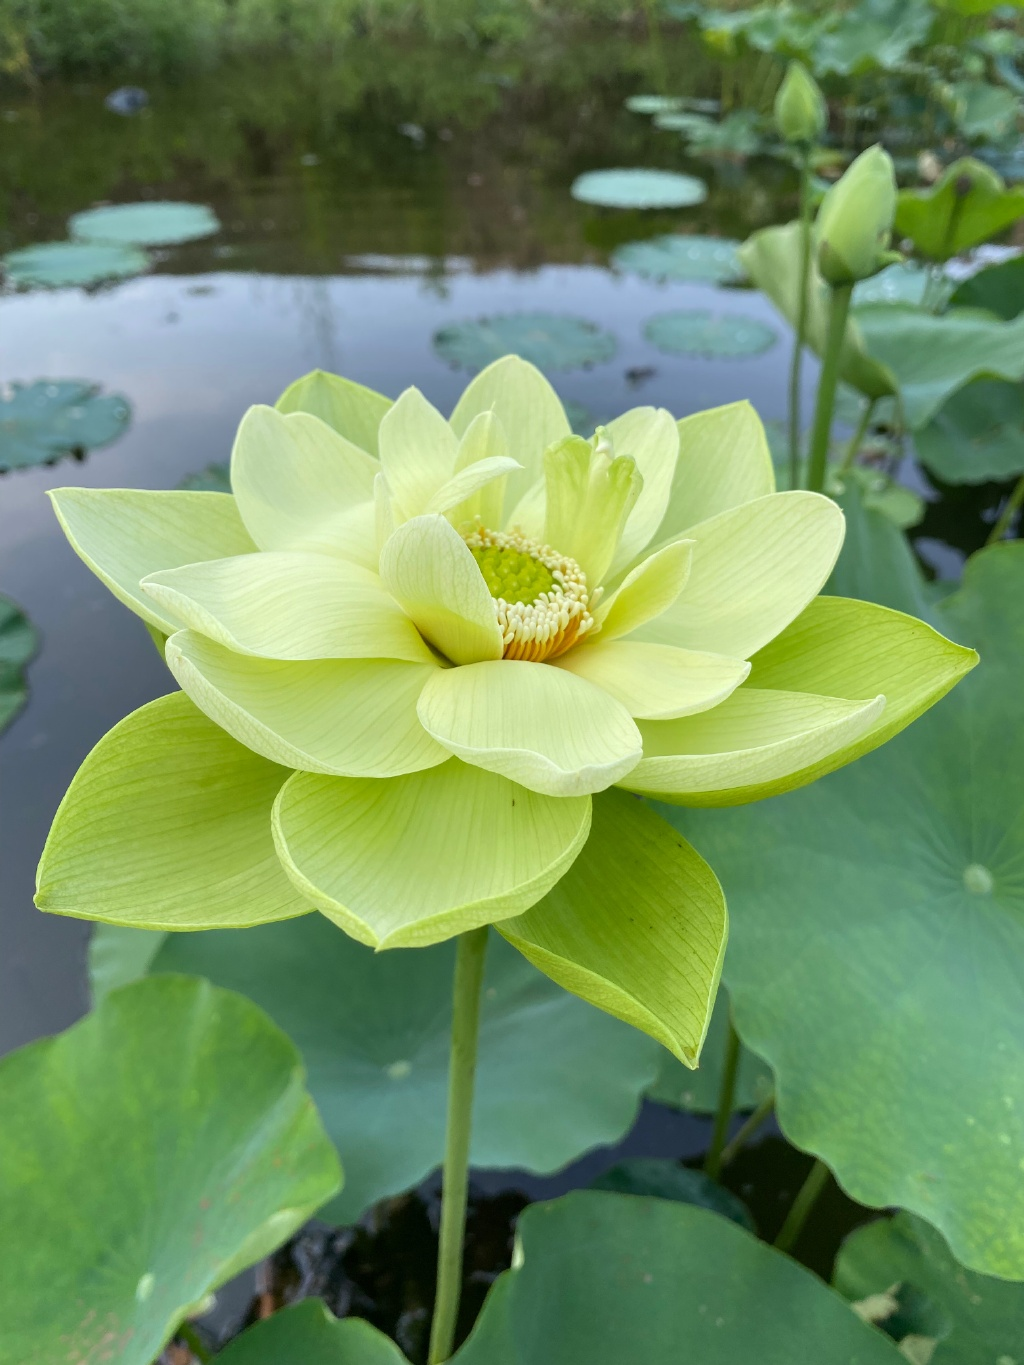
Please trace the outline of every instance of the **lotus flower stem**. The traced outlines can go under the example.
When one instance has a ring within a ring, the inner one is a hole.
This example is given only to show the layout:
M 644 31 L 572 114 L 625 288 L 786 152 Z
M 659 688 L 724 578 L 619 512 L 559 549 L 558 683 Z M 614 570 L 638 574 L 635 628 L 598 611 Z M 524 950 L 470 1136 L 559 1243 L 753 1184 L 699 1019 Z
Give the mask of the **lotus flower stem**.
M 774 1109 L 775 1101 L 774 1091 L 770 1091 L 760 1102 L 744 1122 L 722 1151 L 719 1166 L 721 1170 L 734 1159 L 753 1135 L 761 1126 Z
M 800 169 L 800 215 L 801 237 L 797 323 L 789 380 L 789 488 L 798 488 L 800 481 L 799 461 L 800 449 L 800 407 L 801 371 L 805 340 L 809 293 L 812 237 L 810 178 L 810 149 L 803 154 Z
M 1022 476 L 1013 489 L 1007 502 L 986 541 L 986 545 L 991 545 L 1003 539 L 1015 516 L 1024 504 L 1024 476 Z
M 797 1193 L 780 1231 L 775 1240 L 774 1245 L 779 1251 L 788 1251 L 795 1242 L 803 1228 L 808 1216 L 826 1184 L 830 1173 L 828 1167 L 820 1159 L 816 1160 L 803 1184 Z
M 852 294 L 852 284 L 838 284 L 831 287 L 831 295 L 827 335 L 817 395 L 812 432 L 807 487 L 812 491 L 821 492 L 824 485 L 833 413 L 839 374 L 840 359 Z
M 868 427 L 877 402 L 876 398 L 865 401 L 860 415 L 857 426 L 844 454 L 839 470 L 840 474 L 845 473 L 853 464 Z
M 704 1170 L 711 1178 L 716 1179 L 721 1169 L 723 1152 L 733 1108 L 740 1052 L 740 1039 L 730 1020 L 729 1030 L 726 1042 L 718 1104 L 711 1141 L 704 1163 Z
M 479 1012 L 488 933 L 486 926 L 458 936 L 454 978 L 449 1081 L 436 1293 L 429 1348 L 429 1365 L 437 1365 L 449 1359 L 453 1349 L 462 1282 L 464 1233 L 467 1204 L 472 1107 L 479 1027 Z

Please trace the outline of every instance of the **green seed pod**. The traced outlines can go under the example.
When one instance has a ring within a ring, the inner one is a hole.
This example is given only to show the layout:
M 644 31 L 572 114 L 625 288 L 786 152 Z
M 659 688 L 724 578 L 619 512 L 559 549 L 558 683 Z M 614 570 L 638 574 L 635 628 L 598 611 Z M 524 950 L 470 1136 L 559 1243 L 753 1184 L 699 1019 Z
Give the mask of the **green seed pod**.
M 897 193 L 892 159 L 877 143 L 857 157 L 837 183 L 826 193 L 819 210 L 815 226 L 818 264 L 824 278 L 832 285 L 849 284 L 873 275 L 895 257 L 887 250 L 895 216 Z
M 811 144 L 819 140 L 827 125 L 828 119 L 827 103 L 817 83 L 801 62 L 794 60 L 790 64 L 777 93 L 774 105 L 775 122 L 780 134 L 787 142 L 797 144 Z

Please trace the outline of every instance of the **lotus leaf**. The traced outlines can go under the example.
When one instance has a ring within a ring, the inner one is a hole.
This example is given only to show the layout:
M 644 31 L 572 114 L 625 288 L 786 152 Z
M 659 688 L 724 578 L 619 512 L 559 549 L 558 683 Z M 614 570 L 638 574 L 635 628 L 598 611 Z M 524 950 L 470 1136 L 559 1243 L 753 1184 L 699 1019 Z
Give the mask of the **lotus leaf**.
M 18 249 L 7 253 L 1 260 L 7 281 L 15 286 L 60 288 L 74 286 L 88 287 L 137 275 L 148 269 L 150 262 L 145 252 L 133 246 L 102 242 L 50 242 Z
M 949 302 L 955 307 L 984 309 L 1007 321 L 1017 317 L 1024 309 L 1024 255 L 1018 255 L 979 271 L 959 285 Z
M 12 600 L 0 593 L 0 733 L 11 723 L 27 702 L 28 691 L 24 670 L 38 649 L 38 635 L 26 616 Z
M 701 1056 L 700 1067 L 695 1070 L 686 1067 L 668 1052 L 663 1052 L 658 1077 L 647 1093 L 649 1099 L 681 1110 L 708 1115 L 717 1111 L 722 1077 L 722 1066 L 727 1042 L 729 1002 L 727 989 L 721 987 L 718 993 Z M 755 1054 L 745 1047 L 741 1051 L 734 1095 L 734 1111 L 753 1110 L 774 1089 L 771 1069 Z
M 648 115 L 656 115 L 666 112 L 682 109 L 686 102 L 683 98 L 652 94 L 640 94 L 626 98 L 625 107 L 632 112 Z
M 837 13 L 814 45 L 812 60 L 816 75 L 834 73 L 845 77 L 876 69 L 891 70 L 899 66 L 913 50 L 927 42 L 934 20 L 934 10 L 925 0 L 862 0 L 848 11 Z
M 927 425 L 914 432 L 914 443 L 919 459 L 946 484 L 980 483 L 992 480 L 1003 480 L 1024 472 L 1024 386 L 1003 381 L 980 379 L 968 384 L 949 399 Z
M 541 312 L 500 315 L 446 326 L 435 333 L 433 344 L 439 355 L 452 366 L 475 371 L 482 369 L 502 356 L 513 352 L 521 355 L 543 371 L 588 367 L 610 360 L 616 351 L 616 341 L 613 335 L 593 323 L 575 317 Z
M 277 1312 L 267 1319 L 256 1323 L 216 1356 L 216 1365 L 407 1365 L 406 1358 L 393 1342 L 368 1323 L 357 1318 L 336 1319 L 320 1299 L 307 1299 Z
M 936 184 L 926 189 L 905 189 L 899 193 L 895 225 L 896 235 L 910 238 L 919 252 L 932 260 L 945 261 L 1000 234 L 1024 215 L 1024 190 L 1008 190 L 999 175 L 985 164 L 972 158 L 964 158 L 949 165 Z
M 71 237 L 77 241 L 117 243 L 130 246 L 155 247 L 174 245 L 206 237 L 220 231 L 220 223 L 211 209 L 204 205 L 155 201 L 106 206 L 77 213 L 70 218 L 68 226 Z
M 122 434 L 130 422 L 131 410 L 127 400 L 117 395 L 101 395 L 96 386 L 83 381 L 66 380 L 62 381 L 39 380 L 29 384 L 13 383 L 7 396 L 0 398 L 0 472 L 54 462 L 63 455 L 87 450 L 109 444 Z
M 703 181 L 695 177 L 675 172 L 642 168 L 625 168 L 591 171 L 577 177 L 571 188 L 572 197 L 584 203 L 610 208 L 665 209 L 688 207 L 703 203 L 707 196 L 707 188 Z
M 968 79 L 952 83 L 946 96 L 956 127 L 963 137 L 970 140 L 1008 137 L 1015 129 L 1021 113 L 1021 104 L 1017 95 L 1004 87 L 978 79 Z
M 623 245 L 612 254 L 612 263 L 617 269 L 659 281 L 678 281 L 732 284 L 740 282 L 744 278 L 737 254 L 738 242 L 727 239 L 679 234 L 665 236 Z
M 874 276 L 858 281 L 853 290 L 853 304 L 882 303 L 902 303 L 918 306 L 922 305 L 932 277 L 928 271 L 917 265 L 908 263 L 890 265 Z
M 622 1160 L 599 1176 L 591 1185 L 591 1189 L 671 1200 L 707 1209 L 728 1219 L 751 1232 L 755 1231 L 753 1217 L 741 1200 L 702 1171 L 688 1168 L 673 1160 L 641 1157 Z
M 197 473 L 188 475 L 181 481 L 178 487 L 184 490 L 224 493 L 231 493 L 229 462 L 210 464 Z
M 775 344 L 778 336 L 772 328 L 755 318 L 739 314 L 699 309 L 674 311 L 654 316 L 644 326 L 644 336 L 664 353 L 713 357 L 744 358 L 761 354 Z

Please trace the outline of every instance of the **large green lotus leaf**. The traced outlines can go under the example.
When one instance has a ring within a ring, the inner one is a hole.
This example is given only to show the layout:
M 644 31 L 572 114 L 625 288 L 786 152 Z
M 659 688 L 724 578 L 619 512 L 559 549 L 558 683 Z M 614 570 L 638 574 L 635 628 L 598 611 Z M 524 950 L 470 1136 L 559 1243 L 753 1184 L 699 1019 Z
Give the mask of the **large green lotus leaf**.
M 71 216 L 68 226 L 71 237 L 79 241 L 115 243 L 143 247 L 169 246 L 203 238 L 220 231 L 220 224 L 214 212 L 207 206 L 188 203 L 155 201 L 106 206 L 77 213 Z
M 182 1318 L 194 1312 L 212 1290 L 280 1245 L 340 1187 L 340 1166 L 305 1087 L 300 1058 L 290 1041 L 249 1000 L 192 978 L 167 977 L 139 982 L 111 995 L 100 1008 L 63 1034 L 26 1046 L 0 1062 L 0 1215 L 6 1233 L 0 1245 L 1 1365 L 66 1365 L 70 1362 L 150 1365 Z
M 665 353 L 723 358 L 744 358 L 759 355 L 776 343 L 777 335 L 773 329 L 758 319 L 740 314 L 699 309 L 674 311 L 657 315 L 644 324 L 643 334 L 652 344 Z
M 96 386 L 87 382 L 39 380 L 28 384 L 12 383 L 8 396 L 0 397 L 0 472 L 50 463 L 70 452 L 81 452 L 110 443 L 123 433 L 130 421 L 131 409 L 127 401 L 118 395 L 100 395 Z
M 1005 320 L 1011 320 L 1024 311 L 1024 255 L 1019 255 L 977 272 L 959 285 L 950 301 L 953 306 L 984 309 Z
M 4 730 L 21 710 L 27 701 L 28 691 L 24 670 L 38 649 L 39 639 L 37 632 L 20 608 L 9 598 L 0 593 L 0 733 Z
M 543 900 L 521 915 L 498 923 L 497 929 L 535 965 L 567 989 L 657 1039 L 688 1066 L 697 1066 L 718 985 L 727 937 L 726 905 L 714 873 L 672 827 L 629 794 L 610 790 L 594 796 L 591 834 L 583 852 Z
M 357 1318 L 336 1319 L 320 1299 L 307 1299 L 275 1313 L 269 1318 L 252 1326 L 215 1357 L 215 1365 L 407 1365 L 406 1358 L 393 1342 L 370 1324 Z
M 524 312 L 493 316 L 446 326 L 434 334 L 433 344 L 440 357 L 452 366 L 477 371 L 508 354 L 515 354 L 546 371 L 594 365 L 611 359 L 617 349 L 614 336 L 594 323 L 571 316 L 542 312 Z
M 728 991 L 720 985 L 698 1065 L 696 1071 L 684 1065 L 668 1051 L 663 1052 L 658 1077 L 647 1093 L 648 1098 L 671 1107 L 699 1114 L 714 1114 L 718 1106 L 728 1031 L 729 1004 Z M 763 1060 L 746 1047 L 741 1047 L 733 1104 L 734 1111 L 752 1110 L 773 1091 L 772 1071 Z
M 709 1210 L 731 1220 L 751 1232 L 755 1231 L 754 1220 L 749 1210 L 740 1199 L 701 1170 L 691 1169 L 670 1158 L 638 1158 L 622 1159 L 591 1183 L 590 1188 L 625 1194 L 655 1197 L 693 1205 Z
M 850 1300 L 862 1300 L 900 1285 L 901 1299 L 908 1290 L 925 1296 L 924 1316 L 932 1320 L 910 1325 L 916 1336 L 933 1335 L 939 1338 L 927 1365 L 1007 1365 L 1018 1359 L 1024 1338 L 1024 1285 L 978 1274 L 958 1265 L 941 1235 L 924 1221 L 902 1212 L 892 1219 L 883 1219 L 857 1229 L 842 1246 L 835 1269 L 835 1287 Z
M 996 378 L 1018 381 L 1024 376 L 1024 316 L 1006 323 L 970 309 L 956 309 L 939 316 L 909 306 L 872 304 L 856 308 L 855 318 L 870 355 L 890 376 L 900 398 L 906 423 L 915 430 L 926 425 L 952 395 L 976 378 Z
M 149 258 L 145 252 L 133 246 L 99 242 L 51 242 L 14 250 L 0 258 L 6 280 L 16 286 L 58 288 L 76 286 L 87 287 L 140 274 L 150 266 Z
M 898 1365 L 902 1358 L 891 1341 L 858 1318 L 842 1299 L 807 1270 L 762 1243 L 727 1218 L 695 1206 L 657 1198 L 579 1190 L 555 1201 L 532 1205 L 519 1217 L 516 1267 L 504 1273 L 491 1289 L 473 1333 L 454 1358 L 455 1365 L 616 1365 L 635 1362 L 651 1365 L 795 1365 Z
M 763 229 L 754 233 L 739 250 L 739 260 L 755 285 L 763 291 L 794 329 L 798 315 L 801 249 L 799 223 Z M 841 356 L 841 378 L 868 397 L 879 398 L 896 391 L 892 376 L 869 355 L 856 320 L 851 319 L 848 324 Z M 812 262 L 812 278 L 809 286 L 806 338 L 808 345 L 820 356 L 824 348 L 829 311 L 828 288 Z
M 920 460 L 943 481 L 954 484 L 1008 479 L 1024 471 L 1024 386 L 1000 380 L 979 379 L 965 386 L 949 399 L 928 424 L 914 433 L 914 445 Z
M 198 974 L 250 996 L 291 1036 L 303 1055 L 312 1091 L 329 1132 L 345 1157 L 346 1187 L 330 1212 L 340 1222 L 351 1222 L 375 1201 L 413 1186 L 439 1164 L 443 1154 L 454 943 L 419 950 L 375 954 L 319 915 L 238 933 L 231 931 L 166 935 L 103 925 L 95 929 L 89 958 L 94 999 L 148 970 Z M 492 934 L 487 959 L 473 1128 L 473 1164 L 485 1168 L 517 1167 L 550 1173 L 595 1146 L 618 1141 L 634 1121 L 640 1098 L 657 1071 L 659 1048 L 652 1040 L 572 996 L 537 971 L 510 946 Z
M 571 196 L 584 203 L 605 207 L 637 209 L 666 209 L 688 207 L 702 203 L 707 197 L 707 187 L 703 181 L 695 177 L 671 171 L 642 168 L 628 168 L 590 171 L 578 176 L 571 186 Z
M 1024 190 L 1008 190 L 992 169 L 971 158 L 965 158 L 951 164 L 934 186 L 899 191 L 894 229 L 898 236 L 909 237 L 922 255 L 940 261 L 952 258 L 1002 232 L 1024 215 Z
M 947 102 L 958 131 L 968 140 L 999 140 L 1009 137 L 1015 129 L 1021 113 L 1021 102 L 1016 94 L 1002 86 L 978 79 L 968 79 L 952 83 L 946 93 Z
M 217 927 L 242 927 L 308 913 L 313 907 L 291 887 L 274 850 L 270 810 L 289 772 L 245 748 L 198 711 L 184 693 L 173 693 L 135 710 L 104 736 L 82 763 L 55 816 L 38 868 L 36 905 L 49 912 L 152 929 L 184 930 Z
M 1024 820 L 1018 716 L 1024 653 L 1024 544 L 1015 542 L 984 550 L 969 563 L 963 587 L 933 609 L 941 628 L 978 646 L 984 662 L 945 702 L 880 751 L 807 791 L 735 813 L 673 815 L 722 878 L 734 927 L 726 971 L 739 1033 L 776 1071 L 780 1123 L 791 1141 L 824 1157 L 850 1195 L 871 1206 L 900 1205 L 941 1228 L 959 1261 L 979 1272 L 1024 1279 L 1024 1031 L 1020 1026 L 1024 954 Z M 878 557 L 876 573 L 896 563 L 893 555 Z M 862 590 L 872 588 L 869 566 L 859 572 Z M 876 531 L 898 532 L 877 518 Z M 906 580 L 887 591 L 906 594 Z M 881 582 L 871 596 L 887 595 Z
M 374 456 L 378 456 L 378 434 L 381 421 L 392 405 L 392 400 L 358 383 L 321 370 L 316 370 L 293 382 L 278 399 L 275 406 L 282 413 L 306 412 L 319 417 L 340 434 Z
M 818 76 L 833 73 L 843 76 L 863 73 L 875 69 L 891 70 L 903 63 L 911 51 L 927 41 L 934 19 L 934 12 L 927 0 L 863 0 L 847 11 L 836 14 L 817 40 L 813 50 L 813 69 Z
M 740 282 L 745 277 L 737 255 L 739 243 L 731 239 L 692 235 L 676 234 L 625 244 L 612 253 L 612 266 L 622 271 L 658 281 L 679 281 L 730 284 Z

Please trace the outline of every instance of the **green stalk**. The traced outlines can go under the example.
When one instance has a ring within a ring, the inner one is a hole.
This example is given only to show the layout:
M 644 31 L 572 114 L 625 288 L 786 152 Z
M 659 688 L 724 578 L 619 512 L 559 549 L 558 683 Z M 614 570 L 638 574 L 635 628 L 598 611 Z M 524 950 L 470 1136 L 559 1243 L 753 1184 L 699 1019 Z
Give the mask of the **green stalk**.
M 1013 489 L 1005 506 L 986 541 L 986 546 L 1002 541 L 1016 514 L 1024 504 L 1024 475 L 1022 475 Z
M 840 475 L 845 473 L 853 463 L 865 435 L 878 399 L 870 399 L 865 402 L 855 431 L 845 451 L 839 470 Z
M 730 1020 L 726 1044 L 718 1103 L 711 1142 L 704 1163 L 704 1171 L 713 1179 L 717 1179 L 722 1165 L 722 1156 L 733 1108 L 740 1052 L 740 1039 Z
M 773 1246 L 780 1251 L 788 1251 L 794 1243 L 802 1230 L 809 1214 L 827 1182 L 830 1174 L 827 1166 L 819 1158 L 814 1164 L 796 1196 Z
M 488 932 L 486 926 L 458 936 L 454 977 L 448 1098 L 436 1293 L 430 1339 L 428 1365 L 440 1365 L 452 1355 L 461 1292 L 465 1222 L 467 1206 L 472 1109 L 479 1026 L 480 1001 Z
M 203 1365 L 213 1360 L 212 1352 L 206 1348 L 196 1331 L 188 1321 L 183 1321 L 179 1326 L 175 1334 L 188 1348 L 195 1359 Z
M 800 435 L 800 392 L 801 366 L 806 339 L 806 327 L 809 296 L 812 234 L 810 180 L 810 148 L 803 153 L 800 170 L 800 217 L 801 231 L 800 276 L 796 332 L 789 379 L 789 456 L 790 488 L 798 488 L 800 480 L 799 457 Z
M 812 491 L 822 492 L 824 484 L 833 412 L 839 375 L 840 359 L 852 294 L 852 284 L 832 286 L 826 341 L 821 374 L 817 394 L 812 433 L 807 487 Z
M 720 1162 L 720 1169 L 729 1164 L 737 1155 L 774 1109 L 775 1099 L 773 1090 L 761 1101 L 722 1150 Z

